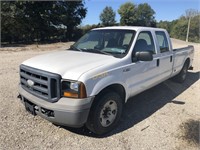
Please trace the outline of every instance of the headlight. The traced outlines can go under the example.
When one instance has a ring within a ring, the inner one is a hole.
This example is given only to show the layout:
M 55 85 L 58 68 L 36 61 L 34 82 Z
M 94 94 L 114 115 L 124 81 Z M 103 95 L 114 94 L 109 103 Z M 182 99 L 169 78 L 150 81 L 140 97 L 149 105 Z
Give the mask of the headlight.
M 72 81 L 62 81 L 62 96 L 66 97 L 77 98 L 85 98 L 87 97 L 86 93 L 86 89 L 84 84 L 82 82 Z

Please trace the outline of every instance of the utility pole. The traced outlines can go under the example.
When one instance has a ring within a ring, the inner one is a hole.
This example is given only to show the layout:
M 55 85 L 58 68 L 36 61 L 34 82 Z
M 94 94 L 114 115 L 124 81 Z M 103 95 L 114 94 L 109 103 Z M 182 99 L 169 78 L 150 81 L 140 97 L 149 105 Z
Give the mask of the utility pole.
M 191 16 L 189 16 L 188 26 L 187 31 L 186 42 L 188 42 L 189 33 L 190 27 Z
M 190 29 L 191 19 L 195 16 L 199 14 L 198 10 L 191 9 L 187 9 L 189 10 L 186 10 L 186 18 L 188 18 L 188 25 L 186 38 L 186 42 L 188 42 L 189 37 L 189 33 Z

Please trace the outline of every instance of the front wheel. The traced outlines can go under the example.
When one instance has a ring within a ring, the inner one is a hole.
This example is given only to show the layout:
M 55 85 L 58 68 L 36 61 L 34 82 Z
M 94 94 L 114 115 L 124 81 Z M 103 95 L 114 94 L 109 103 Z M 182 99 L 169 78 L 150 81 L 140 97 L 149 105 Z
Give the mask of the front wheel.
M 102 95 L 96 98 L 90 112 L 88 120 L 86 124 L 87 128 L 89 129 L 96 134 L 100 134 L 98 135 L 104 134 L 110 131 L 116 126 L 120 119 L 122 112 L 122 100 L 120 96 L 117 93 L 113 92 L 107 92 L 102 94 L 100 94 Z

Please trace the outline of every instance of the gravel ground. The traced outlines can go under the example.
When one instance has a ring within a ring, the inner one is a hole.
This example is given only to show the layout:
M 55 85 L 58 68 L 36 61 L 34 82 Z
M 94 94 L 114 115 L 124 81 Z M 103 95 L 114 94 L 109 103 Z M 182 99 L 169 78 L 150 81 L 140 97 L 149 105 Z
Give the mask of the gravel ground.
M 0 150 L 37 149 L 45 150 L 46 149 L 59 149 L 63 150 L 72 149 L 113 149 L 117 150 L 124 149 L 149 150 L 154 149 L 165 150 L 180 150 L 184 149 L 196 150 L 200 147 L 199 142 L 200 101 L 199 91 L 200 87 L 199 75 L 200 67 L 200 45 L 194 44 L 195 48 L 194 70 L 189 72 L 186 82 L 182 84 L 175 83 L 170 80 L 164 82 L 155 87 L 136 96 L 129 100 L 125 107 L 121 121 L 118 127 L 110 133 L 102 137 L 97 137 L 84 128 L 76 129 L 56 126 L 38 116 L 35 117 L 25 111 L 24 107 L 17 98 L 18 93 L 17 88 L 19 81 L 19 73 L 18 68 L 19 64 L 25 60 L 34 56 L 52 51 L 53 49 L 62 50 L 70 45 L 69 43 L 57 43 L 53 44 L 39 45 L 39 48 L 35 45 L 0 48 L 0 122 Z M 182 41 L 173 39 L 174 47 L 181 47 L 189 44 Z

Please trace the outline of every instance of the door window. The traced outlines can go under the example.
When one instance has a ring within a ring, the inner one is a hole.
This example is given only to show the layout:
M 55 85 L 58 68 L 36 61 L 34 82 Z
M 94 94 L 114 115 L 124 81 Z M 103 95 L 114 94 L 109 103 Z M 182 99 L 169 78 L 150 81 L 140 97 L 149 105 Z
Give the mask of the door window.
M 141 31 L 138 37 L 134 48 L 134 52 L 143 51 L 150 51 L 155 54 L 155 46 L 153 40 L 153 38 L 151 32 L 147 31 L 143 31 L 142 33 Z
M 156 36 L 159 44 L 160 50 L 161 53 L 169 51 L 169 46 L 165 32 L 161 31 L 156 31 Z

